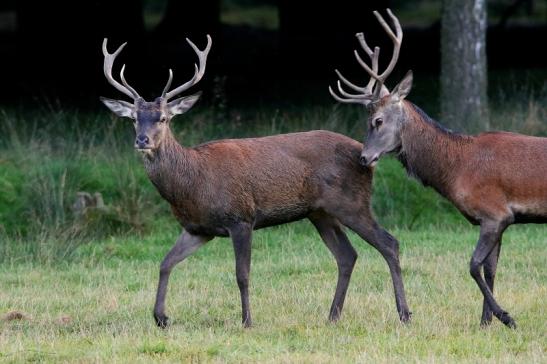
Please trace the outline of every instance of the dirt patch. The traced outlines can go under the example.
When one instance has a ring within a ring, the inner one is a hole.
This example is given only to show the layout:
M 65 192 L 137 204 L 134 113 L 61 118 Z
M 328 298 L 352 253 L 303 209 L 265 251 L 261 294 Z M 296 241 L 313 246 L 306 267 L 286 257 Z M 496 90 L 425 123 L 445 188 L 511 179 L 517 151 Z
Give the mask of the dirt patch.
M 26 320 L 30 319 L 29 318 L 27 315 L 19 311 L 12 311 L 7 313 L 2 317 L 2 319 L 0 320 L 5 321 Z
M 71 323 L 72 323 L 73 320 L 71 316 L 67 315 L 61 315 L 56 321 L 57 324 L 62 325 L 67 325 Z

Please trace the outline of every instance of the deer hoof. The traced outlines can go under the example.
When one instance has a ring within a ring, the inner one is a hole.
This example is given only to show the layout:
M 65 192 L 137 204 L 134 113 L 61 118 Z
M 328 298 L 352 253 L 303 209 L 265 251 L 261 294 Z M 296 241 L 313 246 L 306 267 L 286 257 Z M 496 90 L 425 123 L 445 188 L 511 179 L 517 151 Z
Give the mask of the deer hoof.
M 512 329 L 516 329 L 518 327 L 513 319 L 507 312 L 503 311 L 503 312 L 494 315 L 500 320 L 500 321 L 508 327 Z
M 404 312 L 400 313 L 400 321 L 404 324 L 408 324 L 411 322 L 412 312 L 408 311 L 406 312 Z
M 169 319 L 168 317 L 164 315 L 160 315 L 154 314 L 154 318 L 157 326 L 160 328 L 165 329 L 169 324 Z
M 491 325 L 492 321 L 492 315 L 493 317 L 492 311 L 489 311 L 482 314 L 480 325 L 481 327 L 485 328 Z
M 492 317 L 490 316 L 491 317 L 482 318 L 480 324 L 480 325 L 482 328 L 486 328 L 490 326 L 492 322 Z

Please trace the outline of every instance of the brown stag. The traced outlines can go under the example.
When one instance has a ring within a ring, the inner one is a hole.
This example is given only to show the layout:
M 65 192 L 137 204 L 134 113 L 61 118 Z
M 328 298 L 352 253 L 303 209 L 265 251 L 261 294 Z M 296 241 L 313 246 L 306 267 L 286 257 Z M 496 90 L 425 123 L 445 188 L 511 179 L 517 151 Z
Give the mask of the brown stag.
M 396 156 L 408 172 L 426 186 L 430 186 L 447 199 L 473 224 L 480 225 L 480 236 L 470 263 L 470 273 L 482 292 L 484 298 L 481 325 L 489 325 L 492 320 L 492 314 L 509 327 L 516 327 L 515 321 L 496 301 L 493 296 L 494 282 L 503 233 L 509 225 L 519 223 L 547 223 L 547 139 L 507 132 L 488 132 L 473 136 L 456 133 L 446 129 L 426 115 L 420 108 L 405 99 L 412 87 L 412 73 L 408 72 L 401 82 L 390 93 L 384 85 L 387 74 L 378 74 L 377 69 L 379 49 L 370 50 L 362 34 L 358 34 L 359 41 L 372 60 L 372 69 L 356 54 L 357 59 L 371 77 L 368 87 L 358 87 L 337 73 L 345 84 L 359 93 L 350 95 L 338 85 L 343 98 L 331 92 L 338 102 L 363 104 L 369 109 L 368 131 L 360 159 L 362 166 L 367 168 L 375 165 L 381 156 L 392 153 Z M 387 9 L 396 29 L 395 35 L 377 11 L 376 16 L 395 44 L 395 51 L 388 68 L 393 69 L 397 60 L 402 34 L 398 19 Z M 484 272 L 484 279 L 481 273 L 481 267 Z
M 144 166 L 150 179 L 164 199 L 168 201 L 174 214 L 184 230 L 174 246 L 161 263 L 159 282 L 154 310 L 154 317 L 158 326 L 165 327 L 168 321 L 164 307 L 168 279 L 173 267 L 216 236 L 231 237 L 235 251 L 236 277 L 241 296 L 243 325 L 251 326 L 248 290 L 251 255 L 251 238 L 253 230 L 307 218 L 312 222 L 324 242 L 335 258 L 338 266 L 338 281 L 328 319 L 335 321 L 339 318 L 357 255 L 342 227 L 347 226 L 379 251 L 387 262 L 393 282 L 397 308 L 401 321 L 406 322 L 410 317 L 401 276 L 398 241 L 376 223 L 370 208 L 372 168 L 359 168 L 359 156 L 363 145 L 345 136 L 327 131 L 315 131 L 256 138 L 213 141 L 193 147 L 184 147 L 177 142 L 170 129 L 170 121 L 173 116 L 188 111 L 198 99 L 199 94 L 167 101 L 197 83 L 203 77 L 211 40 L 209 36 L 205 51 L 200 51 L 191 41 L 187 40 L 199 57 L 199 63 L 191 80 L 171 91 L 172 71 L 161 96 L 148 103 L 125 81 L 123 66 L 120 75 L 123 86 L 112 77 L 113 62 L 125 44 L 112 54 L 107 51 L 107 39 L 103 42 L 104 72 L 109 83 L 132 99 L 133 103 L 102 98 L 102 102 L 117 115 L 133 119 L 136 132 L 135 148 L 143 153 Z

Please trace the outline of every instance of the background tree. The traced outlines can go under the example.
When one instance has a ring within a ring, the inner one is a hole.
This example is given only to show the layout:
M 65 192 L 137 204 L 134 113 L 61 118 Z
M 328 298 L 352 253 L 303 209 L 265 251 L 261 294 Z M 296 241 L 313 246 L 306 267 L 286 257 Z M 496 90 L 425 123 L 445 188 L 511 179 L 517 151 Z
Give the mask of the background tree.
M 203 37 L 203 34 L 210 34 L 214 37 L 218 33 L 220 24 L 220 0 L 180 1 L 182 0 L 168 0 L 166 6 L 164 14 L 161 21 L 158 25 L 155 30 L 158 35 L 172 39 L 183 39 L 188 37 L 193 39 Z
M 443 123 L 454 128 L 466 130 L 479 129 L 488 129 L 487 80 L 486 45 L 487 18 L 486 0 L 444 0 L 442 9 L 441 42 L 441 110 Z

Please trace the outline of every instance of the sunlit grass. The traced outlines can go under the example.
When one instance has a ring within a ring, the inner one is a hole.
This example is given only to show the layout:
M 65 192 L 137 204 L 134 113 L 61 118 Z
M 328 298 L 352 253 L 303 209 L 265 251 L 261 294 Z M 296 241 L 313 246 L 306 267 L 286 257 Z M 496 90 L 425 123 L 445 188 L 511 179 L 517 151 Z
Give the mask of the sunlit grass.
M 413 322 L 407 326 L 399 324 L 387 265 L 376 251 L 352 234 L 351 239 L 360 256 L 354 272 L 341 322 L 331 325 L 326 319 L 336 280 L 336 265 L 310 224 L 304 222 L 256 232 L 254 240 L 251 282 L 251 301 L 255 326 L 249 330 L 241 328 L 239 294 L 235 280 L 233 250 L 228 239 L 215 239 L 175 269 L 170 284 L 167 307 L 174 324 L 166 330 L 156 329 L 151 314 L 157 279 L 159 261 L 177 235 L 175 228 L 140 238 L 121 238 L 101 241 L 82 247 L 79 257 L 74 262 L 47 266 L 13 263 L 0 265 L 0 312 L 21 311 L 25 319 L 0 322 L 0 359 L 10 361 L 148 362 L 153 361 L 302 362 L 387 362 L 398 361 L 437 362 L 542 362 L 546 356 L 545 309 L 547 272 L 544 268 L 544 259 L 547 254 L 547 231 L 542 227 L 512 227 L 506 234 L 496 282 L 496 294 L 501 304 L 513 314 L 519 326 L 518 330 L 509 330 L 496 321 L 487 329 L 479 328 L 482 297 L 468 273 L 468 260 L 477 236 L 477 230 L 464 227 L 392 231 L 402 241 L 401 258 L 409 304 L 413 313 Z

